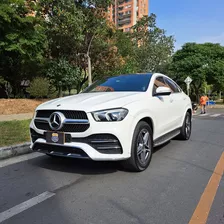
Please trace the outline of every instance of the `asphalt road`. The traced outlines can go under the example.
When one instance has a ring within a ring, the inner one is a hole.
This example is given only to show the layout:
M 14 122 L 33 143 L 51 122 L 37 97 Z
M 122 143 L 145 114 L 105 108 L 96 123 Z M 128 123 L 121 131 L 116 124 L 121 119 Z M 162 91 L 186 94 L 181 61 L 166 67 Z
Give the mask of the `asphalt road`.
M 198 119 L 213 120 L 224 120 L 224 108 L 218 108 L 220 109 L 213 108 L 210 108 L 206 109 L 206 114 L 200 114 L 200 110 L 201 111 L 199 108 L 196 114 L 195 113 L 195 117 L 200 118 Z
M 45 156 L 29 159 L 31 155 L 25 156 L 28 160 L 11 164 L 15 159 L 0 164 L 0 223 L 9 224 L 33 224 L 37 223 L 50 224 L 97 224 L 104 223 L 113 224 L 117 223 L 128 224 L 134 223 L 161 224 L 185 224 L 189 223 L 212 175 L 221 178 L 207 221 L 208 224 L 219 224 L 224 223 L 224 177 L 214 170 L 224 150 L 224 119 L 202 119 L 195 117 L 193 121 L 193 133 L 191 138 L 188 142 L 175 140 L 155 150 L 149 169 L 141 173 L 130 173 L 122 169 L 118 163 L 97 163 L 89 161 L 66 159 L 53 159 Z M 220 163 L 222 169 L 224 164 Z

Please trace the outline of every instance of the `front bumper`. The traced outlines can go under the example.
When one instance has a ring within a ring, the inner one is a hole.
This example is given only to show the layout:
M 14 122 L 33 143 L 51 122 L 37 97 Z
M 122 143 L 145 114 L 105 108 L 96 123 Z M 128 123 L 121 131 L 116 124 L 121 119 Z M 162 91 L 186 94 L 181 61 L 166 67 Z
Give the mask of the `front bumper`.
M 32 119 L 30 126 L 31 132 L 31 146 L 32 150 L 37 151 L 48 154 L 67 157 L 91 159 L 97 161 L 107 161 L 124 160 L 130 157 L 130 153 L 132 137 L 131 124 L 132 118 L 129 114 L 122 122 L 96 122 L 93 118 L 91 114 L 87 114 L 90 123 L 90 127 L 84 132 L 80 133 L 73 133 L 65 132 L 65 143 L 61 145 L 60 144 L 48 143 L 46 142 L 45 133 L 46 131 L 38 129 L 36 127 Z

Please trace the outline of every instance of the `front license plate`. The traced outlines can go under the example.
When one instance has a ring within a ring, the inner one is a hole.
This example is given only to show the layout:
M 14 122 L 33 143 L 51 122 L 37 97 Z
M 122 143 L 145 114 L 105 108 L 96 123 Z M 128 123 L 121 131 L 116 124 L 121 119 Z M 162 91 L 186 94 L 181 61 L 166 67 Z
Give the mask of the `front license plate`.
M 46 132 L 46 142 L 51 143 L 64 144 L 65 140 L 65 134 L 62 132 Z

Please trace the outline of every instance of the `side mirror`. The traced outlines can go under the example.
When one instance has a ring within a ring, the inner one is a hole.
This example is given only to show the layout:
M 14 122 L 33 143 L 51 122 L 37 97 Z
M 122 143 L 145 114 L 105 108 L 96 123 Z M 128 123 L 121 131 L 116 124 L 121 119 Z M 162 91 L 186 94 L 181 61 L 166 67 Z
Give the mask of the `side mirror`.
M 171 93 L 171 89 L 168 87 L 158 87 L 156 90 L 156 94 L 155 92 L 154 96 L 164 96 L 172 94 Z

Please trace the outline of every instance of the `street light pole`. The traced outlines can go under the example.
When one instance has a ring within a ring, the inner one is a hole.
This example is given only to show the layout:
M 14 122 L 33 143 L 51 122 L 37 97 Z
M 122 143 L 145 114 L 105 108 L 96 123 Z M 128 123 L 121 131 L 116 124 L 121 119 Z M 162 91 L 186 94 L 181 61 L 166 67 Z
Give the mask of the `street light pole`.
M 89 55 L 91 45 L 94 38 L 96 34 L 94 34 L 91 38 L 88 46 L 87 55 L 86 53 L 88 60 L 88 85 L 90 86 L 92 83 L 92 74 L 91 63 L 91 59 Z
M 88 60 L 88 85 L 89 87 L 92 83 L 92 79 L 91 66 L 91 59 L 89 55 L 87 54 L 86 53 Z

